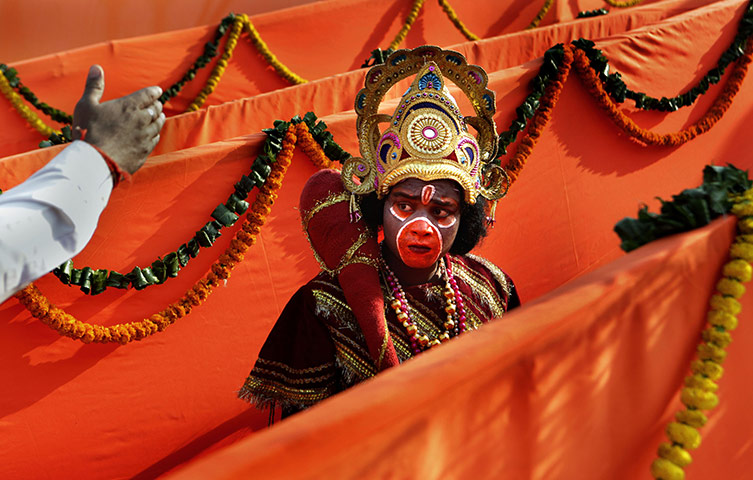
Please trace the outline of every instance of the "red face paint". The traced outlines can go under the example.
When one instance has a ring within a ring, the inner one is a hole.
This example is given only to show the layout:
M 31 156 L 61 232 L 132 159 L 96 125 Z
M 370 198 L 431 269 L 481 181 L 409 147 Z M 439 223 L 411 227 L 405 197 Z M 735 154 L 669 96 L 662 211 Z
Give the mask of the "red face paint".
M 435 187 L 432 185 L 427 185 L 423 186 L 422 191 L 421 198 L 423 205 L 428 205 L 432 198 L 433 198 L 435 191 Z
M 442 252 L 442 237 L 438 229 L 424 217 L 418 217 L 408 222 L 400 228 L 397 234 L 396 243 L 399 255 L 401 259 L 408 267 L 415 268 L 429 268 L 437 262 Z

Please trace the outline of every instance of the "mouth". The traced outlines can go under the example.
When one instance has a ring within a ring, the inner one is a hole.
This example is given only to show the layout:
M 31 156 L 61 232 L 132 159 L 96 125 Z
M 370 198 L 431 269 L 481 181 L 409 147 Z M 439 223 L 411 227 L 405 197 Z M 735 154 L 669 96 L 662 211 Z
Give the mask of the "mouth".
M 412 244 L 408 246 L 408 250 L 415 254 L 422 255 L 429 253 L 433 251 L 433 248 L 430 247 L 426 245 L 420 244 Z

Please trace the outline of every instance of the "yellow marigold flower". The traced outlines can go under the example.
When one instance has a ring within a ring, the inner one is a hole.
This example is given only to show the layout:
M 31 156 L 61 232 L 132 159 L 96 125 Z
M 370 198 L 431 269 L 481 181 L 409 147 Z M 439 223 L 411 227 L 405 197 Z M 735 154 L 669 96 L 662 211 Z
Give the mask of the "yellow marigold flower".
M 696 374 L 685 377 L 685 386 L 692 388 L 696 388 L 708 392 L 716 392 L 718 389 L 718 385 L 711 380 L 699 374 Z
M 659 445 L 658 452 L 659 457 L 667 460 L 680 467 L 684 467 L 691 463 L 692 459 L 688 451 L 676 445 L 673 445 L 667 442 L 664 442 Z
M 668 480 L 684 480 L 685 476 L 684 470 L 667 459 L 661 458 L 657 458 L 653 462 L 650 468 L 651 474 L 655 479 Z
M 753 244 L 753 235 L 749 234 L 743 234 L 741 235 L 737 235 L 735 239 L 736 242 L 743 243 L 749 243 Z
M 720 310 L 711 310 L 707 315 L 707 319 L 710 324 L 716 327 L 721 327 L 726 330 L 731 331 L 735 329 L 738 324 L 738 320 L 735 316 Z
M 737 224 L 738 228 L 741 232 L 748 233 L 752 233 L 753 231 L 753 218 L 749 217 L 747 217 L 739 220 Z
M 733 243 L 730 248 L 730 256 L 733 258 L 739 258 L 749 262 L 753 262 L 753 244 L 745 243 Z M 753 231 L 753 217 L 745 220 L 751 222 L 751 230 L 748 231 Z
M 723 266 L 723 276 L 735 278 L 742 282 L 749 282 L 753 276 L 753 268 L 750 263 L 740 259 L 734 259 Z
M 81 341 L 86 344 L 91 343 L 93 342 L 95 338 L 93 330 L 89 329 L 84 334 L 81 338 Z
M 667 425 L 666 432 L 669 439 L 673 442 L 680 445 L 686 449 L 695 449 L 700 445 L 701 439 L 699 432 L 694 427 L 676 422 L 672 422 Z
M 745 293 L 745 288 L 742 283 L 735 279 L 729 278 L 722 278 L 717 282 L 716 286 L 717 290 L 721 293 L 732 297 L 738 299 Z
M 708 419 L 704 413 L 696 409 L 690 410 L 682 410 L 678 411 L 675 415 L 675 419 L 679 422 L 697 428 L 701 428 L 707 423 Z
M 702 332 L 702 337 L 706 342 L 711 343 L 721 348 L 725 348 L 731 343 L 732 339 L 731 335 L 725 331 L 719 331 L 715 328 L 708 328 Z
M 719 310 L 723 311 L 732 315 L 736 315 L 740 313 L 741 309 L 741 305 L 736 299 L 728 297 L 723 296 L 718 294 L 713 294 L 710 300 L 710 304 L 713 309 Z
M 699 358 L 702 360 L 706 360 L 714 362 L 719 364 L 723 362 L 727 355 L 727 353 L 724 349 L 712 344 L 706 343 L 702 343 L 698 345 L 697 350 L 699 354 Z
M 744 217 L 753 216 L 753 204 L 747 201 L 741 203 L 737 203 L 731 207 L 731 212 L 732 214 L 739 217 Z
M 719 400 L 716 394 L 712 392 L 707 392 L 699 389 L 686 387 L 682 389 L 681 396 L 681 400 L 684 405 L 689 408 L 693 408 L 703 410 L 708 410 L 712 409 L 718 405 Z
M 724 371 L 722 366 L 716 363 L 709 361 L 694 360 L 691 364 L 691 370 L 695 373 L 704 375 L 712 380 L 718 380 L 722 376 Z

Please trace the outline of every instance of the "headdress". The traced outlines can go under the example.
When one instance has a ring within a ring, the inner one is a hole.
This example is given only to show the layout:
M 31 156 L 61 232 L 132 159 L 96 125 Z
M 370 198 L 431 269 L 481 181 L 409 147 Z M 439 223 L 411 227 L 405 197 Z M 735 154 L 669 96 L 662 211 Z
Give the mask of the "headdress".
M 383 198 L 392 186 L 407 178 L 416 178 L 427 181 L 442 179 L 454 180 L 463 188 L 466 203 L 474 204 L 478 195 L 494 201 L 504 196 L 508 182 L 502 168 L 491 164 L 497 149 L 496 128 L 492 117 L 495 111 L 495 94 L 487 88 L 488 77 L 482 67 L 467 64 L 466 59 L 459 53 L 430 46 L 425 46 L 410 50 L 398 50 L 388 57 L 384 64 L 373 66 L 366 76 L 365 87 L 358 93 L 355 103 L 359 144 L 362 158 L 352 158 L 345 162 L 342 172 L 343 183 L 348 191 L 361 195 L 376 191 L 378 197 Z M 413 75 L 417 76 L 404 95 L 392 116 L 377 113 L 378 109 L 388 90 L 398 82 Z M 477 115 L 464 117 L 446 86 L 446 79 L 455 83 L 469 99 Z M 381 132 L 378 124 L 389 122 L 388 128 Z M 469 132 L 468 125 L 476 129 L 476 136 Z
M 466 203 L 475 204 L 478 194 L 494 202 L 506 193 L 506 176 L 500 167 L 491 164 L 497 147 L 497 136 L 493 116 L 495 109 L 494 93 L 487 88 L 487 75 L 481 67 L 469 65 L 460 53 L 425 45 L 412 50 L 398 50 L 388 57 L 385 63 L 372 67 L 366 76 L 365 87 L 359 91 L 355 101 L 360 150 L 363 158 L 351 158 L 344 163 L 341 175 L 334 171 L 321 171 L 310 178 L 301 195 L 300 208 L 304 229 L 322 269 L 338 277 L 343 292 L 361 328 L 377 371 L 397 365 L 399 361 L 385 319 L 383 293 L 380 286 L 378 261 L 380 254 L 376 240 L 364 221 L 355 216 L 348 223 L 347 200 L 351 201 L 351 214 L 355 213 L 355 196 L 376 192 L 381 199 L 392 186 L 407 178 L 416 178 L 428 181 L 443 179 L 454 180 L 463 188 Z M 415 79 L 392 116 L 378 114 L 378 108 L 388 90 L 398 82 L 415 74 Z M 446 78 L 456 84 L 470 100 L 477 115 L 464 117 L 445 84 Z M 379 123 L 390 122 L 385 132 L 379 132 Z M 469 125 L 477 131 L 475 136 L 468 131 Z

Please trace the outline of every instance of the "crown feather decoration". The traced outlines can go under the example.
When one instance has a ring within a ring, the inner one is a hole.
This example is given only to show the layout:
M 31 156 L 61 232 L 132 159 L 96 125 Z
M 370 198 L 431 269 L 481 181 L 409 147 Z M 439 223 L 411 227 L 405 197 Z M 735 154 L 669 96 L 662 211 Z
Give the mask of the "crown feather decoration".
M 359 144 L 362 158 L 352 158 L 346 161 L 342 170 L 343 184 L 351 193 L 362 195 L 376 191 L 378 197 L 383 198 L 392 186 L 407 178 L 416 178 L 426 181 L 448 179 L 456 181 L 463 188 L 466 203 L 474 204 L 478 195 L 495 201 L 505 195 L 509 181 L 501 168 L 491 164 L 497 149 L 497 135 L 493 115 L 495 111 L 495 95 L 487 88 L 488 78 L 482 67 L 470 65 L 460 53 L 431 46 L 425 46 L 410 50 L 399 50 L 390 55 L 383 64 L 372 67 L 366 75 L 365 84 L 356 97 L 355 105 Z M 400 81 L 416 75 L 392 116 L 377 113 L 379 107 L 389 89 Z M 473 105 L 476 115 L 464 117 L 446 85 L 447 79 L 458 86 Z M 477 131 L 475 136 L 468 131 L 469 125 Z M 386 123 L 388 127 L 382 131 L 379 126 Z

